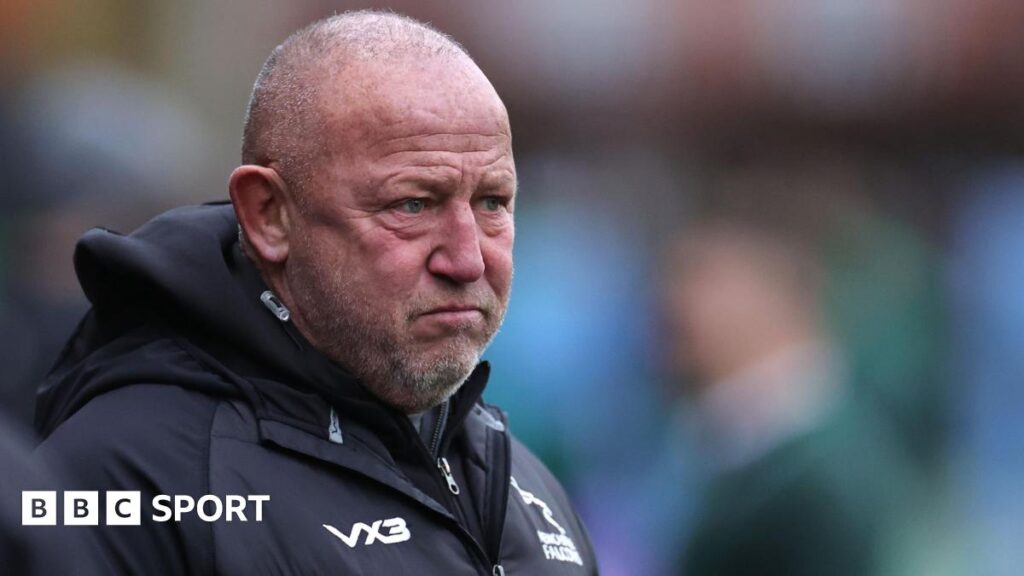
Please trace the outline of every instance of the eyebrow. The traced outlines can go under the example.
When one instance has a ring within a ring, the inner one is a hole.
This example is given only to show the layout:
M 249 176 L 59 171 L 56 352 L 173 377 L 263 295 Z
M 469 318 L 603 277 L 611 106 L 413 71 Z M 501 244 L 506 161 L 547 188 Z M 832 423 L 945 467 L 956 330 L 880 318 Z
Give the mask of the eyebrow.
M 424 184 L 441 189 L 438 192 L 455 187 L 462 179 L 454 173 L 447 170 L 431 170 L 414 170 L 388 180 L 394 184 Z M 515 174 L 507 170 L 503 170 L 493 175 L 487 174 L 483 175 L 478 183 L 477 190 L 499 190 L 511 185 L 513 193 L 518 192 L 518 179 Z
M 456 174 L 454 169 L 449 170 L 445 169 L 432 169 L 429 167 L 414 167 L 414 170 L 405 171 L 385 181 L 394 184 L 429 184 L 441 187 L 453 187 L 460 181 L 460 177 Z
M 490 189 L 499 189 L 511 185 L 513 193 L 518 192 L 518 179 L 515 174 L 510 171 L 504 170 L 499 174 L 492 177 L 485 175 L 481 179 L 479 188 Z

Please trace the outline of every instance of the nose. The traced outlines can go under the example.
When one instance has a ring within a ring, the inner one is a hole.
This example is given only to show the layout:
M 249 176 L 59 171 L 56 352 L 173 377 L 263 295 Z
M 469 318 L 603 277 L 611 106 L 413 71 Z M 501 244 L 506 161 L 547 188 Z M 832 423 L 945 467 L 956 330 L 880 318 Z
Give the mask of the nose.
M 443 225 L 438 228 L 436 245 L 427 262 L 428 270 L 434 275 L 461 284 L 471 283 L 481 278 L 485 268 L 480 239 L 480 232 L 472 207 L 467 204 L 455 204 L 446 212 Z

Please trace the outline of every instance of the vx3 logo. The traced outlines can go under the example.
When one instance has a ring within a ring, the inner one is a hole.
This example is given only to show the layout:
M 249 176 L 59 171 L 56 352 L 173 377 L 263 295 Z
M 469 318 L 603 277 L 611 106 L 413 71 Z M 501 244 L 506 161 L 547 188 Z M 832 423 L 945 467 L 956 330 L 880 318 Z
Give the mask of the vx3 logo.
M 396 517 L 384 520 L 376 520 L 371 526 L 359 521 L 352 526 L 350 533 L 346 534 L 331 525 L 323 524 L 324 528 L 351 548 L 355 548 L 359 542 L 361 534 L 366 533 L 364 545 L 370 545 L 378 541 L 384 544 L 393 544 L 408 541 L 412 536 L 403 518 Z M 386 533 L 382 533 L 382 529 L 386 530 Z

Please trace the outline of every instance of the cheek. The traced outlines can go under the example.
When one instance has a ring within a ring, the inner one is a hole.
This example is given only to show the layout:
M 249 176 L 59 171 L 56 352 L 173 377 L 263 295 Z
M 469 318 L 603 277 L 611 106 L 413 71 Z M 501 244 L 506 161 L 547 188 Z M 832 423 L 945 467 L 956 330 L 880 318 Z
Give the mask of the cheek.
M 514 236 L 513 231 L 493 237 L 486 237 L 481 240 L 481 249 L 485 264 L 487 281 L 498 295 L 503 298 L 507 296 L 509 292 L 513 273 L 513 244 Z
M 381 231 L 362 238 L 360 245 L 358 266 L 363 270 L 362 274 L 371 285 L 370 290 L 377 294 L 387 294 L 405 298 L 414 291 L 426 269 L 426 262 L 430 246 L 424 241 L 402 239 L 386 231 Z
M 314 273 L 319 279 L 324 280 L 332 271 L 345 268 L 351 256 L 343 239 L 339 237 L 334 231 L 316 226 L 309 226 L 303 233 L 294 235 L 291 241 L 289 249 L 289 259 L 305 270 Z

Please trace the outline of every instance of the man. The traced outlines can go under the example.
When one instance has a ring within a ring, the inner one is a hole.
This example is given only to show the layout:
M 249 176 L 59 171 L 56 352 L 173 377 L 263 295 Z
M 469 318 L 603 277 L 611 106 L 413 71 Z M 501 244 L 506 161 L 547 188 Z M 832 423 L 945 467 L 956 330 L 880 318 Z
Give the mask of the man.
M 808 574 L 855 575 L 932 573 L 913 569 L 910 549 L 913 476 L 885 420 L 858 393 L 863 384 L 852 377 L 824 313 L 824 269 L 818 253 L 833 220 L 828 215 L 838 203 L 828 191 L 838 187 L 804 182 L 794 173 L 764 169 L 734 178 L 733 184 L 720 187 L 700 219 L 672 244 L 667 317 L 674 333 L 673 355 L 691 378 L 688 391 L 698 436 L 709 457 L 708 489 L 681 559 L 679 573 L 691 576 L 727 574 L 789 575 Z
M 594 555 L 564 492 L 547 470 L 508 433 L 503 413 L 479 401 L 489 370 L 478 358 L 501 324 L 511 288 L 516 179 L 506 110 L 489 82 L 457 43 L 423 24 L 392 14 L 357 11 L 322 20 L 294 34 L 271 54 L 253 88 L 243 139 L 243 163 L 229 178 L 232 205 L 214 205 L 173 210 L 126 237 L 98 229 L 85 235 L 76 252 L 76 270 L 93 307 L 44 387 L 38 416 L 43 454 L 65 460 L 78 472 L 82 490 L 142 490 L 142 526 L 98 527 L 98 556 L 115 572 L 197 574 L 329 573 L 340 574 L 596 574 Z M 174 518 L 148 501 L 160 496 L 220 497 Z M 233 502 L 235 515 L 206 521 Z

